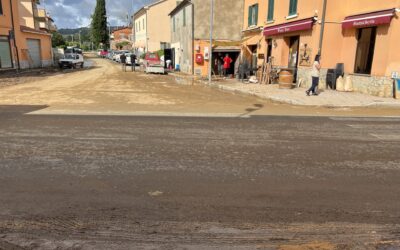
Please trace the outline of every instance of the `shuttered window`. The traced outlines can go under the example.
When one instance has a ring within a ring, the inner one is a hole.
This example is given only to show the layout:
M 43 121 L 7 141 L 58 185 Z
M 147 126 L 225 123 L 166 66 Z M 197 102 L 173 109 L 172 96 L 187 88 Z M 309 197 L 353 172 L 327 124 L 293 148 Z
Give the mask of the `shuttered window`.
M 289 0 L 290 2 L 289 11 L 289 15 L 296 15 L 297 13 L 297 0 Z
M 274 17 L 274 0 L 269 0 L 268 5 L 268 10 L 267 21 L 273 21 Z
M 0 68 L 10 68 L 13 66 L 12 62 L 10 44 L 7 36 L 0 36 Z
M 249 6 L 248 22 L 248 26 L 256 26 L 258 23 L 258 4 L 254 4 L 256 5 Z

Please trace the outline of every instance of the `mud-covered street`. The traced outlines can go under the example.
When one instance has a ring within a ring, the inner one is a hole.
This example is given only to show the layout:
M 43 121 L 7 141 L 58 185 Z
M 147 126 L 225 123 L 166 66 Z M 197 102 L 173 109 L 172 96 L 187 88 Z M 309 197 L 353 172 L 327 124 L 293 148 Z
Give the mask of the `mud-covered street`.
M 0 249 L 275 249 L 400 249 L 400 160 L 399 111 L 395 109 L 350 109 L 306 108 L 274 103 L 258 98 L 231 93 L 168 76 L 148 75 L 141 73 L 121 72 L 119 65 L 100 59 L 93 59 L 94 66 L 74 72 L 59 72 L 32 78 L 18 85 L 0 87 Z

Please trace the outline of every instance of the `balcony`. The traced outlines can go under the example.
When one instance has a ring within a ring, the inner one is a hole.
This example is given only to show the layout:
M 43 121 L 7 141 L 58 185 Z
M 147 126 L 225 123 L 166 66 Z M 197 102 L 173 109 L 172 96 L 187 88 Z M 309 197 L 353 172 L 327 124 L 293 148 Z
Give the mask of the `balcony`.
M 43 20 L 47 18 L 47 14 L 45 9 L 42 9 L 34 8 L 34 18 L 38 20 Z

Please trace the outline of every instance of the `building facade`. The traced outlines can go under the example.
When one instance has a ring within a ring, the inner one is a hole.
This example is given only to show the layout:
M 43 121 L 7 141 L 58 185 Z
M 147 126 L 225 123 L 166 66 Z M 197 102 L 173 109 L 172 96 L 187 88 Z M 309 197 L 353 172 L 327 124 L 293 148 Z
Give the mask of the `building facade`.
M 343 65 L 345 74 L 352 80 L 354 91 L 379 96 L 393 96 L 393 83 L 392 76 L 400 71 L 400 53 L 395 53 L 397 44 L 400 37 L 400 22 L 398 15 L 400 4 L 399 0 L 376 1 L 372 0 L 359 0 L 349 1 L 345 0 L 327 1 L 324 31 L 322 32 L 322 19 L 325 0 L 289 0 L 285 1 L 269 0 L 245 0 L 244 20 L 253 25 L 253 16 L 258 15 L 257 26 L 261 27 L 263 22 L 263 33 L 264 37 L 258 45 L 246 50 L 246 43 L 242 44 L 246 52 L 254 56 L 244 56 L 253 59 L 259 65 L 270 57 L 274 66 L 292 71 L 296 80 L 306 86 L 311 85 L 311 65 L 315 56 L 320 53 L 322 57 L 321 64 L 322 68 L 321 75 L 320 88 L 326 88 L 326 75 L 329 69 L 334 69 L 339 64 Z M 245 40 L 252 29 L 251 25 L 246 26 L 243 33 Z M 253 45 L 256 41 L 248 39 Z M 257 6 L 253 13 L 253 6 Z
M 175 67 L 179 67 L 183 72 L 207 77 L 209 69 L 210 58 L 211 52 L 213 57 L 212 63 L 213 73 L 217 74 L 217 63 L 214 59 L 219 60 L 227 54 L 229 54 L 233 60 L 230 74 L 234 74 L 234 67 L 239 58 L 241 38 L 242 19 L 236 17 L 242 15 L 243 11 L 243 0 L 223 0 L 215 1 L 214 10 L 213 41 L 213 47 L 210 49 L 210 4 L 200 0 L 184 0 L 170 13 L 171 37 L 171 47 L 175 56 Z
M 133 29 L 135 34 L 135 48 L 139 53 L 146 52 L 154 52 L 166 48 L 170 48 L 171 37 L 171 33 L 169 24 L 169 12 L 176 7 L 177 1 L 175 0 L 159 0 L 152 4 L 145 6 L 136 12 L 133 16 L 133 21 L 134 25 Z
M 111 37 L 111 49 L 114 50 L 131 50 L 133 47 L 133 43 L 131 39 L 133 29 L 130 27 L 123 27 L 113 31 Z
M 45 67 L 52 65 L 52 58 L 51 35 L 46 26 L 42 27 L 40 25 L 43 19 L 39 15 L 37 4 L 35 0 L 18 0 L 5 1 L 1 0 L 0 5 L 0 69 L 27 68 Z
M 134 48 L 136 53 L 140 55 L 141 54 L 148 50 L 147 41 L 147 12 L 145 8 L 146 7 L 143 7 L 133 15 L 133 23 L 134 25 L 132 29 L 133 29 L 134 39 Z

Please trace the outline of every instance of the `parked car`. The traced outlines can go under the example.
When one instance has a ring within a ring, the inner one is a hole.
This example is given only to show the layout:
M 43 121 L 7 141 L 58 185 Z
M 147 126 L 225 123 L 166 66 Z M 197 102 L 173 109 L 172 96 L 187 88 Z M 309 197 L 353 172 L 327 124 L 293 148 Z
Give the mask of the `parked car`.
M 156 73 L 165 74 L 165 70 L 164 65 L 161 60 L 158 54 L 156 53 L 146 53 L 144 59 L 144 63 L 143 63 L 145 70 L 146 73 Z
M 100 53 L 100 57 L 105 58 L 107 57 L 108 53 L 108 51 L 106 50 L 101 50 Z
M 120 62 L 120 57 L 124 52 L 125 54 L 129 53 L 129 51 L 121 50 L 119 51 L 115 51 L 113 56 L 113 60 L 117 62 Z
M 84 59 L 82 54 L 72 53 L 67 53 L 69 54 L 65 54 L 63 58 L 60 59 L 58 64 L 61 69 L 66 67 L 69 68 L 77 68 L 79 65 L 82 69 L 84 65 Z

